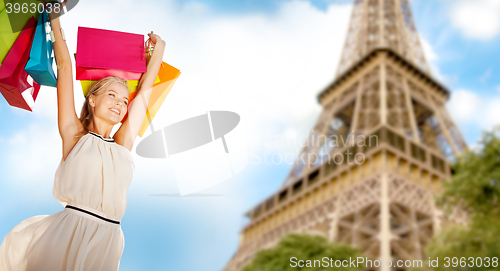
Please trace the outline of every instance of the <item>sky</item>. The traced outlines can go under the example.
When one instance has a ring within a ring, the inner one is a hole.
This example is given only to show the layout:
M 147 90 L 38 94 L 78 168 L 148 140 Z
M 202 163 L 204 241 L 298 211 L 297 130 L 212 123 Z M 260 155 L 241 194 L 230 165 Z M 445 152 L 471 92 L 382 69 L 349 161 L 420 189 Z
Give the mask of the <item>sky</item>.
M 167 44 L 163 60 L 181 71 L 181 75 L 153 121 L 155 129 L 213 110 L 227 110 L 239 113 L 250 160 L 246 167 L 233 178 L 192 195 L 180 197 L 172 161 L 165 159 L 147 159 L 137 155 L 134 150 L 142 138 L 138 137 L 132 151 L 136 167 L 128 195 L 128 203 L 122 226 L 125 237 L 125 248 L 120 265 L 122 271 L 143 270 L 221 270 L 237 249 L 239 231 L 246 221 L 242 214 L 278 189 L 291 168 L 290 163 L 272 161 L 273 155 L 297 155 L 306 136 L 321 112 L 316 95 L 333 80 L 343 45 L 351 12 L 351 1 L 321 0 L 308 1 L 228 0 L 183 1 L 179 0 L 155 1 L 101 1 L 85 0 L 61 18 L 70 53 L 76 52 L 77 26 L 91 27 L 145 34 L 152 30 L 163 38 Z M 452 94 L 446 106 L 469 146 L 476 146 L 482 132 L 500 123 L 500 57 L 497 51 L 500 41 L 500 4 L 494 0 L 412 0 L 411 5 L 426 57 L 436 78 L 448 87 Z M 4 99 L 0 99 L 0 240 L 22 220 L 36 215 L 53 214 L 63 209 L 52 195 L 54 175 L 63 153 L 57 127 L 56 88 L 42 87 L 32 112 L 10 107 Z M 79 114 L 84 98 L 78 82 L 74 81 L 75 110 Z M 273 137 L 286 139 L 287 144 L 274 144 Z

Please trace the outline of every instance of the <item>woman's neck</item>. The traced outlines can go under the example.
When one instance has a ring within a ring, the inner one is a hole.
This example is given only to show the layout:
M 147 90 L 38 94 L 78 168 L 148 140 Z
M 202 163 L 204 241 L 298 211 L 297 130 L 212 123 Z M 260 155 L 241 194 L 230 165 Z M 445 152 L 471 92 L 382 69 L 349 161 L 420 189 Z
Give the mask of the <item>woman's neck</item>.
M 111 135 L 112 127 L 112 126 L 106 125 L 106 127 L 99 127 L 104 125 L 102 125 L 97 124 L 97 126 L 93 121 L 89 126 L 88 131 L 100 135 L 104 138 L 111 138 L 110 133 Z

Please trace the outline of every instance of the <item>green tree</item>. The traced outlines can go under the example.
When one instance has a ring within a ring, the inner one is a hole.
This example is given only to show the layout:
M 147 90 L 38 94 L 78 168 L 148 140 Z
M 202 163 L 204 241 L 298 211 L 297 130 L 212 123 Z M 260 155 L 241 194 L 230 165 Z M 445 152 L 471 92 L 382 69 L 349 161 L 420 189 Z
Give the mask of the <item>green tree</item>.
M 356 261 L 356 257 L 365 257 L 357 250 L 347 244 L 339 243 L 331 243 L 325 238 L 321 236 L 315 236 L 304 234 L 289 234 L 280 240 L 280 241 L 275 247 L 258 252 L 252 262 L 245 266 L 244 271 L 310 271 L 333 270 L 337 268 L 326 267 L 326 263 L 321 262 L 323 258 L 326 257 L 333 259 L 334 264 L 336 260 Z M 336 269 L 348 271 L 364 270 L 361 264 L 357 267 L 341 267 Z M 300 264 L 305 267 L 293 266 L 298 265 L 299 260 L 304 260 Z M 306 267 L 307 263 L 307 259 L 312 267 Z M 317 260 L 315 268 L 314 266 L 314 260 Z M 292 262 L 293 257 L 297 258 Z M 323 263 L 321 267 L 318 263 Z
M 447 227 L 434 236 L 425 248 L 426 254 L 433 259 L 439 258 L 439 267 L 431 269 L 435 270 L 500 270 L 499 266 L 494 264 L 494 257 L 500 258 L 500 133 L 500 129 L 497 128 L 490 132 L 484 132 L 478 150 L 465 152 L 457 161 L 453 167 L 454 173 L 450 181 L 444 183 L 444 191 L 437 199 L 438 205 L 444 208 L 447 215 L 454 206 L 459 206 L 468 213 L 470 220 L 466 226 L 455 225 Z M 450 257 L 450 267 L 445 267 L 445 257 Z M 477 266 L 480 262 L 476 257 L 482 257 L 482 267 Z M 488 256 L 490 263 L 489 267 L 485 267 Z M 453 263 L 453 257 L 457 258 L 456 264 Z
M 462 156 L 458 157 L 456 164 L 453 167 L 455 173 L 450 182 L 444 182 L 444 191 L 438 202 L 441 206 L 450 207 L 460 204 L 464 210 L 471 214 L 472 218 L 495 217 L 500 218 L 500 127 L 490 132 L 484 132 L 477 151 L 466 151 Z

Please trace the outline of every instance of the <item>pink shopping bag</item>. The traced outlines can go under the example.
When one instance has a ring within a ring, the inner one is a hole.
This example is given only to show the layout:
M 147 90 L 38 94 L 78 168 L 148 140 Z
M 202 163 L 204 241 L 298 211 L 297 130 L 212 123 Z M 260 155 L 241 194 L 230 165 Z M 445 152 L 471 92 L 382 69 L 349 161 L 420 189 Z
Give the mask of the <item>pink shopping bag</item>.
M 108 76 L 122 72 L 116 75 L 128 80 L 138 80 L 141 74 L 146 72 L 146 63 L 145 54 L 144 35 L 136 34 L 107 30 L 93 28 L 79 27 L 78 29 L 76 62 L 77 70 L 77 80 L 94 80 L 104 72 Z M 105 70 L 116 70 L 115 72 L 111 71 L 102 71 Z
M 122 78 L 126 80 L 139 80 L 142 75 L 142 72 L 133 72 L 121 70 L 117 70 L 92 68 L 88 68 L 80 67 L 76 66 L 76 80 L 99 80 L 111 76 L 116 76 Z
M 39 91 L 40 87 L 27 73 L 24 68 L 28 60 L 31 46 L 37 21 L 34 17 L 31 17 L 24 29 L 20 34 L 5 58 L 0 68 L 0 91 L 10 105 L 16 107 L 31 111 Z

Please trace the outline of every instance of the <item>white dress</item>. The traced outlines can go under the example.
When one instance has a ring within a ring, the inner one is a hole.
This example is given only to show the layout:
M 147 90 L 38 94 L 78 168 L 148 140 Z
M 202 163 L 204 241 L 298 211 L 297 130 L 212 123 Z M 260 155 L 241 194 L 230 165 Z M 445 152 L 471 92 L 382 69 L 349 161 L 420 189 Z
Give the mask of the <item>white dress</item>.
M 63 206 L 70 205 L 98 215 L 105 219 L 102 219 L 78 210 L 67 208 L 51 215 L 39 215 L 24 220 L 17 225 L 7 234 L 0 247 L 0 271 L 28 271 L 105 270 L 118 270 L 124 247 L 124 238 L 120 224 L 114 224 L 121 220 L 125 212 L 127 201 L 127 193 L 135 168 L 135 164 L 129 150 L 109 139 L 94 133 L 89 132 L 78 141 L 65 160 L 61 162 L 56 170 L 53 191 L 53 195 Z M 114 220 L 115 223 L 104 220 Z

